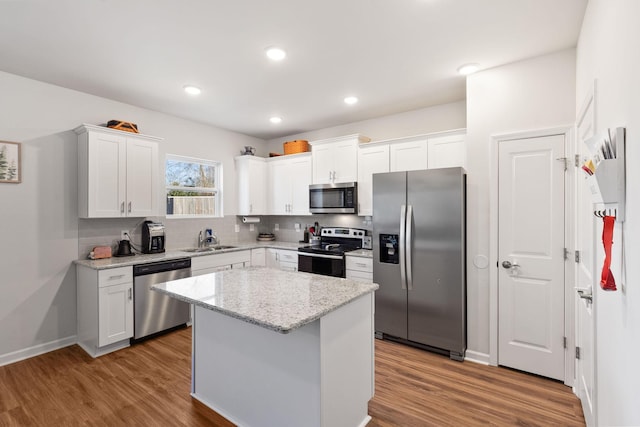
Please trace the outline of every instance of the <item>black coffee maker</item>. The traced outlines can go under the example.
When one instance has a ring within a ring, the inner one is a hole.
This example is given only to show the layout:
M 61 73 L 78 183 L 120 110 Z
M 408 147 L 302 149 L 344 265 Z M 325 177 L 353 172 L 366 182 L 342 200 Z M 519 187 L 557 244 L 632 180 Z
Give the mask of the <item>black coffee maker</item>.
M 145 221 L 142 226 L 142 252 L 147 254 L 160 253 L 165 252 L 165 228 L 162 223 L 150 221 Z

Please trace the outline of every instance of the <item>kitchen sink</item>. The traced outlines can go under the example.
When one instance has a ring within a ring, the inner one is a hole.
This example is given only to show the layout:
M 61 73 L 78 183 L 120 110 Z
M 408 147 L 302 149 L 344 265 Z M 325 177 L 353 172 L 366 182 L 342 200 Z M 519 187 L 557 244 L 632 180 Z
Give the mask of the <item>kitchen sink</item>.
M 231 249 L 236 248 L 236 246 L 226 245 L 217 245 L 213 246 L 200 248 L 192 248 L 183 250 L 184 252 L 193 253 L 213 252 L 215 251 L 227 249 Z

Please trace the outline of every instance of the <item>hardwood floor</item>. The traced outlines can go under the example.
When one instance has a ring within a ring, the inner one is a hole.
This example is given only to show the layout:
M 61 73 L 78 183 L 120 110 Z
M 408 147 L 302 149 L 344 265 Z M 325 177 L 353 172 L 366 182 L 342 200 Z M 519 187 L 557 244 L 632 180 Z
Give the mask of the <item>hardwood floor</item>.
M 76 345 L 0 368 L 0 426 L 40 426 L 81 425 L 104 426 L 228 426 L 233 425 L 190 397 L 190 368 L 191 330 L 184 329 L 93 360 Z M 553 425 L 576 426 L 584 425 L 579 402 L 568 387 L 556 382 L 502 368 L 488 367 L 468 362 L 454 362 L 445 357 L 386 341 L 376 341 L 376 395 L 369 405 L 369 413 L 373 418 L 370 427 L 450 425 L 462 426 L 483 425 Z

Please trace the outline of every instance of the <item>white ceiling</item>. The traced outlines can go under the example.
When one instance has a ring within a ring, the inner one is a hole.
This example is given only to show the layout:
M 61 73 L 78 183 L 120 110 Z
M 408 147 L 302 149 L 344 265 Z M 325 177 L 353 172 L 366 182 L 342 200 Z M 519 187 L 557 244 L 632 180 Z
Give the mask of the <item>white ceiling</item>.
M 455 73 L 462 63 L 477 62 L 484 69 L 575 46 L 587 0 L 153 0 L 0 0 L 0 70 L 266 139 L 278 137 L 464 99 L 466 80 Z M 264 48 L 278 44 L 289 54 L 283 62 L 273 63 L 265 57 Z M 202 88 L 202 94 L 194 99 L 181 90 L 188 83 Z M 353 106 L 344 105 L 343 97 L 356 94 L 361 101 Z M 275 126 L 267 121 L 273 115 L 281 116 L 284 122 Z

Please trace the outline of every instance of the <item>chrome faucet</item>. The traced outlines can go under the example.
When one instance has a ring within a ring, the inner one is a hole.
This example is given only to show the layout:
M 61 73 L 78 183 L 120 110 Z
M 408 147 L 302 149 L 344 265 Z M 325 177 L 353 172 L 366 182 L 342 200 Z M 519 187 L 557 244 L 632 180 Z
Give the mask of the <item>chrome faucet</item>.
M 198 248 L 202 248 L 204 245 L 205 239 L 204 241 L 203 234 L 202 230 L 200 230 L 198 236 Z

